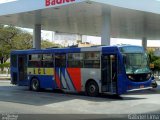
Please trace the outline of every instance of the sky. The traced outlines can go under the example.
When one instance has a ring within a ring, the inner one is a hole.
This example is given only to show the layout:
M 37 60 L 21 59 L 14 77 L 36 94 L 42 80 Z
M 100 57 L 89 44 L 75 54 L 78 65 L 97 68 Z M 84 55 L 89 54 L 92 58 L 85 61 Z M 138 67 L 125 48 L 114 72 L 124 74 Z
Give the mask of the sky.
M 11 2 L 16 1 L 18 0 L 0 0 L 0 4 L 3 3 Z
M 141 46 L 142 45 L 142 41 L 139 39 L 133 39 L 117 38 L 111 38 L 111 45 L 124 44 L 137 45 Z M 42 35 L 42 39 L 49 40 L 51 42 L 53 41 L 54 42 L 53 38 L 54 36 L 54 32 L 50 31 L 45 31 L 43 30 L 41 31 Z M 83 40 L 83 42 L 89 42 L 93 44 L 97 44 L 100 45 L 101 43 L 101 37 L 89 36 L 88 35 L 86 40 Z M 160 40 L 148 40 L 147 45 L 149 47 L 160 47 Z M 20 28 L 26 31 L 31 33 L 32 35 L 33 31 L 32 29 L 22 28 Z M 60 42 L 59 42 L 60 44 L 62 43 Z
M 142 45 L 142 41 L 139 39 L 132 39 L 118 38 L 111 38 L 111 45 L 124 44 L 137 45 L 141 46 Z M 87 40 L 83 41 L 84 42 L 89 42 L 93 44 L 99 44 L 100 46 L 101 42 L 101 37 L 89 36 L 87 36 Z M 42 31 L 42 37 L 43 39 L 47 39 L 52 42 L 52 37 L 53 35 L 51 31 Z M 160 47 L 160 40 L 148 40 L 147 45 L 149 47 Z
M 111 45 L 124 44 L 137 45 L 141 46 L 142 44 L 142 40 L 138 39 L 132 39 L 118 38 L 111 38 Z M 101 42 L 101 37 L 89 36 L 87 38 L 87 42 L 90 42 L 94 44 L 98 43 L 99 45 Z M 147 46 L 150 47 L 160 47 L 160 40 L 148 40 L 147 42 Z

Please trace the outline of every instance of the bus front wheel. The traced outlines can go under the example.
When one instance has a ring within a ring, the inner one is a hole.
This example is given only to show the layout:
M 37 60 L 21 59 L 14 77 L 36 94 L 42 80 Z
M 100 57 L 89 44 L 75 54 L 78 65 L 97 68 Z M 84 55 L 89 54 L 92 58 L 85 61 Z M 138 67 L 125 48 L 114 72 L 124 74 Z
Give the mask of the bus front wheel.
M 37 78 L 33 78 L 31 82 L 31 89 L 34 91 L 39 91 L 40 89 L 40 84 L 38 79 Z
M 89 96 L 94 97 L 98 96 L 99 92 L 99 88 L 96 82 L 94 81 L 89 81 L 86 85 L 86 94 Z

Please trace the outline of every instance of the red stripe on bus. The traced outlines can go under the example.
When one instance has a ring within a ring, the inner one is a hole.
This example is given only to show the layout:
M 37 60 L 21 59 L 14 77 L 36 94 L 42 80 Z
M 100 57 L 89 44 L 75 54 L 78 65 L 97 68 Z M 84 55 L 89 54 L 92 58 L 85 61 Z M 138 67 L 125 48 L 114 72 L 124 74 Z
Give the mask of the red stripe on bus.
M 55 70 L 55 80 L 57 85 L 59 89 L 61 88 L 61 84 L 60 81 L 59 76 L 56 72 Z
M 81 69 L 79 68 L 67 68 L 68 73 L 75 87 L 76 91 L 80 92 L 81 90 Z

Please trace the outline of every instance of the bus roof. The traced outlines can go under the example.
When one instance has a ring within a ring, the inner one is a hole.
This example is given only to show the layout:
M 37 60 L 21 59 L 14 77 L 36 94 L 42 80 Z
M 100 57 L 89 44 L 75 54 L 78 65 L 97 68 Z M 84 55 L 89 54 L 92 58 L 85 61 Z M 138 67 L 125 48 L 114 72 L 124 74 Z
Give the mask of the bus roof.
M 36 50 L 36 49 L 20 50 L 15 50 L 10 53 L 13 54 L 36 54 L 41 53 L 45 54 L 50 53 L 72 53 L 70 52 L 75 53 L 79 52 L 92 51 L 99 51 L 103 50 L 105 51 L 107 50 L 108 52 L 112 52 L 116 50 L 118 50 L 118 48 L 127 47 L 141 47 L 141 46 L 125 45 L 119 45 L 115 46 L 100 46 L 86 47 L 82 47 L 80 48 L 76 47 L 72 48 L 74 47 L 62 48 L 51 48 Z

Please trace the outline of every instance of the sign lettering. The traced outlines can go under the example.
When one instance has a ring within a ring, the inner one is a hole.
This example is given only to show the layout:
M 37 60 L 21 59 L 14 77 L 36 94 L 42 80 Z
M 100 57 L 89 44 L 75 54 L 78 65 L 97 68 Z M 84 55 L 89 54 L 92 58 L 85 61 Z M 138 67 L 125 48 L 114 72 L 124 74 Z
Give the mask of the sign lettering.
M 50 6 L 58 5 L 59 3 L 59 5 L 65 3 L 75 2 L 75 0 L 45 0 L 45 4 L 47 7 Z

